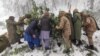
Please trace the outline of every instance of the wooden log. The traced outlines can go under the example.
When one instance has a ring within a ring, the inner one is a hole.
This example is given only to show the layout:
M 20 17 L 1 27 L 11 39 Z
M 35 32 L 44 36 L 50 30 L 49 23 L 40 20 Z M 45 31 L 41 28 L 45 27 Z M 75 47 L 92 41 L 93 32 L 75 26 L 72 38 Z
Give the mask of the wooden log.
M 7 33 L 0 36 L 0 53 L 4 50 L 9 46 L 10 46 L 10 44 L 7 37 Z

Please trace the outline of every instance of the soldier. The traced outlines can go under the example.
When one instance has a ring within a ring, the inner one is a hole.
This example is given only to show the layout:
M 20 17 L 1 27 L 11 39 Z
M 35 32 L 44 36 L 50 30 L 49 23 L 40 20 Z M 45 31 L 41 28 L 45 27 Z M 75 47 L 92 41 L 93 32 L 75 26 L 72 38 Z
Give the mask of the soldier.
M 13 44 L 17 42 L 18 40 L 16 31 L 17 29 L 16 25 L 18 24 L 14 21 L 15 17 L 14 16 L 10 16 L 9 19 L 6 20 L 7 27 L 8 33 L 8 37 L 10 44 Z
M 81 31 L 82 21 L 81 16 L 77 9 L 76 8 L 73 12 L 73 20 L 74 32 L 74 40 L 73 41 L 75 42 L 72 42 L 78 46 L 80 46 L 82 43 L 80 39 L 81 39 Z
M 65 16 L 69 19 L 71 26 L 71 36 L 70 36 L 73 43 L 74 41 L 74 33 L 73 22 L 73 18 L 71 13 L 69 9 L 69 11 L 68 14 L 67 12 Z
M 63 39 L 65 43 L 65 45 L 64 43 L 66 50 L 65 48 L 64 53 L 66 53 L 70 52 L 71 44 L 71 38 L 70 40 L 71 32 L 71 27 L 70 22 L 66 16 L 65 17 L 65 12 L 64 11 L 60 11 L 59 14 L 59 16 L 60 22 L 58 26 L 56 26 L 57 29 L 61 29 L 62 31 Z
M 18 21 L 17 30 L 17 34 L 20 36 L 18 37 L 23 37 L 24 27 L 24 21 L 25 17 L 20 17 Z
M 93 17 L 88 14 L 84 15 L 87 16 L 82 20 L 84 20 L 83 23 L 84 31 L 85 31 L 88 38 L 89 44 L 90 45 L 85 48 L 94 49 L 93 38 L 92 38 L 95 31 L 97 30 L 96 23 Z

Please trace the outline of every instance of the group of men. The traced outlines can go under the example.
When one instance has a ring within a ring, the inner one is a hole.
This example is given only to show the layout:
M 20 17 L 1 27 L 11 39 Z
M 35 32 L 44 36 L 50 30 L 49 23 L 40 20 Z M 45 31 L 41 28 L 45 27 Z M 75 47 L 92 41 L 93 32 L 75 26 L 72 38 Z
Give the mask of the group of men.
M 22 17 L 20 17 L 18 22 L 15 22 L 14 20 L 14 16 L 10 16 L 9 19 L 6 20 L 8 33 L 8 39 L 11 45 L 12 44 L 13 44 L 17 42 L 21 43 L 20 39 L 18 38 L 20 37 L 24 37 L 24 38 L 28 43 L 30 48 L 33 49 L 35 47 L 39 47 L 43 46 L 46 50 L 50 49 L 50 30 L 52 29 L 51 27 L 50 20 L 51 22 L 50 18 L 51 20 L 50 13 L 47 11 L 45 11 L 43 15 L 43 16 L 40 17 L 40 20 L 35 20 L 35 18 L 31 18 L 33 17 L 29 14 L 26 15 Z M 73 12 L 73 16 L 69 11 L 68 13 L 64 11 L 60 11 L 59 14 L 58 18 L 59 20 L 59 24 L 56 26 L 55 27 L 56 29 L 61 30 L 62 30 L 62 38 L 64 41 L 65 48 L 64 52 L 68 53 L 69 51 L 70 53 L 70 48 L 72 48 L 72 43 L 76 45 L 76 46 L 80 46 L 82 44 L 81 37 L 81 33 L 82 27 L 85 32 L 87 37 L 88 37 L 89 45 L 88 44 L 87 48 L 92 49 L 94 49 L 93 39 L 92 38 L 94 37 L 92 37 L 94 33 L 97 29 L 97 25 L 95 20 L 89 13 L 83 12 L 78 12 L 78 11 L 76 8 Z M 23 26 L 26 25 L 26 27 Z
M 82 27 L 85 32 L 85 34 L 88 38 L 89 45 L 87 46 L 86 47 L 86 48 L 94 50 L 95 48 L 93 42 L 93 35 L 96 30 L 99 29 L 95 20 L 92 15 L 91 15 L 87 12 L 78 12 L 78 11 L 76 8 L 73 12 L 73 16 L 72 17 L 71 13 L 67 13 L 63 11 L 62 10 L 59 14 L 60 19 L 59 17 L 60 21 L 60 22 L 58 26 L 56 26 L 57 29 L 61 29 L 64 31 L 62 33 L 64 41 L 65 41 L 65 46 L 66 48 L 64 52 L 68 52 L 71 50 L 68 50 L 72 47 L 72 43 L 76 45 L 77 46 L 79 46 L 83 44 L 81 40 L 82 31 L 81 33 Z

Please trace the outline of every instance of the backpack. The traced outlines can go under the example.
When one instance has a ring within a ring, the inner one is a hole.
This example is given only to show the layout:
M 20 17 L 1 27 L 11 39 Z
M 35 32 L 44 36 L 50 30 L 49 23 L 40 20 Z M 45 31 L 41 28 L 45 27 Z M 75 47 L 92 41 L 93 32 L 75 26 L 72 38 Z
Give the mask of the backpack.
M 93 18 L 95 17 L 92 17 L 96 24 L 97 31 L 98 30 L 100 30 L 100 29 L 95 19 Z

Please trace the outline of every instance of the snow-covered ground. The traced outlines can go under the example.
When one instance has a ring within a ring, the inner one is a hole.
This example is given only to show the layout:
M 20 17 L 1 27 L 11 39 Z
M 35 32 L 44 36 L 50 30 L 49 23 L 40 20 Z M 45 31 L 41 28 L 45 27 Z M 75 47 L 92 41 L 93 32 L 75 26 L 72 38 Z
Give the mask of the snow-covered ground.
M 41 49 L 35 49 L 33 50 L 29 49 L 29 48 L 27 44 L 28 43 L 23 40 L 25 39 L 21 39 L 22 42 L 25 42 L 23 44 L 19 44 L 17 43 L 13 45 L 12 44 L 12 48 L 8 48 L 1 53 L 0 56 L 47 56 L 45 55 L 50 56 L 100 56 L 100 31 L 96 31 L 93 36 L 93 38 L 94 44 L 98 51 L 98 52 L 91 50 L 87 50 L 83 47 L 84 45 L 84 43 L 81 47 L 77 47 L 74 45 L 72 45 L 72 47 L 74 51 L 73 51 L 69 54 L 65 54 L 62 52 L 64 48 L 63 45 L 60 47 L 58 47 L 55 43 L 54 49 L 50 50 L 46 52 L 45 52 Z M 84 40 L 88 45 L 88 40 L 86 36 L 84 35 L 83 34 L 81 39 Z M 58 52 L 53 52 L 56 51 Z
M 24 43 L 23 44 L 19 44 L 17 43 L 13 45 L 12 44 L 12 48 L 8 48 L 1 53 L 0 52 L 0 56 L 45 56 L 48 52 L 49 54 L 49 56 L 70 56 L 68 55 L 73 56 L 100 56 L 100 31 L 96 31 L 93 36 L 93 39 L 95 47 L 98 49 L 98 52 L 89 50 L 85 50 L 84 46 L 83 48 L 84 44 L 80 47 L 76 47 L 75 45 L 72 45 L 74 51 L 69 54 L 70 55 L 62 53 L 64 48 L 63 45 L 60 47 L 57 46 L 57 45 L 53 47 L 55 48 L 45 53 L 44 52 L 43 50 L 39 50 L 35 49 L 36 50 L 30 50 L 28 46 L 27 42 L 26 42 L 22 39 L 21 39 Z M 5 21 L 8 17 L 12 15 L 16 17 L 15 12 L 9 11 L 8 9 L 4 8 L 3 3 L 1 1 L 4 1 L 5 3 L 5 0 L 0 0 L 0 18 L 0 22 L 5 22 Z M 80 0 L 78 4 L 73 0 L 71 3 L 74 5 L 72 9 L 76 8 L 77 6 L 79 10 L 80 11 L 84 9 L 86 9 L 86 7 L 88 6 L 84 5 L 86 1 Z M 67 10 L 66 4 L 65 6 L 62 6 L 62 3 L 65 3 L 64 1 L 62 2 L 62 0 L 56 0 L 57 3 L 57 1 L 60 2 L 55 4 L 57 8 L 58 9 L 53 9 L 53 11 L 56 15 L 61 7 L 62 9 L 60 10 Z M 99 13 L 98 10 L 100 9 L 99 4 L 99 0 L 96 0 L 94 4 L 96 7 L 93 9 Z M 5 29 L 7 27 L 3 26 L 0 25 L 0 35 L 4 34 L 4 33 L 8 31 Z M 82 35 L 82 40 L 86 42 L 88 45 L 88 40 L 86 36 L 84 35 Z M 47 0 L 46 4 L 47 2 L 47 6 L 48 5 L 52 6 L 50 1 L 52 0 Z M 44 1 L 42 0 L 41 1 L 35 0 L 35 1 L 35 2 L 41 4 L 40 2 Z M 100 18 L 99 14 L 95 16 L 98 18 Z M 8 2 L 6 3 L 12 5 L 10 3 L 12 2 Z M 52 52 L 56 50 L 58 52 Z M 14 0 L 12 1 L 16 2 L 17 0 L 16 1 Z M 22 0 L 20 1 L 24 1 L 26 0 Z M 97 19 L 98 23 L 99 25 L 99 22 Z M 58 5 L 59 3 L 60 5 L 61 6 Z M 25 2 L 21 3 L 22 4 Z M 10 1 L 12 0 L 8 0 Z M 11 7 L 10 9 L 12 9 Z M 16 20 L 18 20 L 17 18 Z

